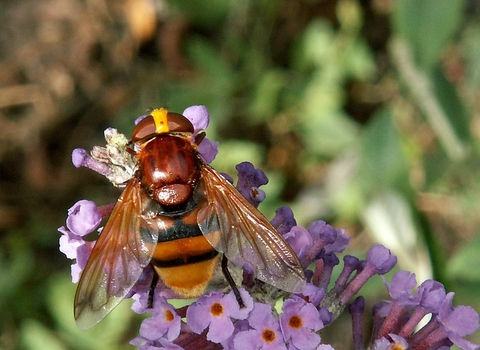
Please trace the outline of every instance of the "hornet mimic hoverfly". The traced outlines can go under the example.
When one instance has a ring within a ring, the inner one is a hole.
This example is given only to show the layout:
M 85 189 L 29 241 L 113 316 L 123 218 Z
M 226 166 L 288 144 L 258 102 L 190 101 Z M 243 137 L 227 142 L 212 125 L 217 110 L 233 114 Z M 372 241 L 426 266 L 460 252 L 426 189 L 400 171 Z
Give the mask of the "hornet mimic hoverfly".
M 180 114 L 168 112 L 164 109 L 156 109 L 137 124 L 132 133 L 130 152 L 137 158 L 137 172 L 127 183 L 95 245 L 80 279 L 75 298 L 74 316 L 80 329 L 87 329 L 93 327 L 118 305 L 139 279 L 144 268 L 151 263 L 157 274 L 152 282 L 151 294 L 159 278 L 180 297 L 189 298 L 201 296 L 219 264 L 219 253 L 223 255 L 222 270 L 228 282 L 234 291 L 241 307 L 242 300 L 227 268 L 227 260 L 239 267 L 249 266 L 255 273 L 258 279 L 288 292 L 301 292 L 305 284 L 303 269 L 294 251 L 263 215 L 238 192 L 236 188 L 221 175 L 202 160 L 197 148 L 205 133 L 200 134 L 193 140 L 194 127 L 188 119 Z

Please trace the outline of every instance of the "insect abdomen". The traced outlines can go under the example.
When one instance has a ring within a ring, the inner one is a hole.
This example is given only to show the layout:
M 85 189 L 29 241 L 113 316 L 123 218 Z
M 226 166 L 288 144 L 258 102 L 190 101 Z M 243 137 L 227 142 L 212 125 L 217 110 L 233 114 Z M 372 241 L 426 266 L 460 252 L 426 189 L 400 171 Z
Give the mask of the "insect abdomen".
M 158 274 L 165 284 L 181 296 L 186 298 L 197 297 L 201 295 L 212 278 L 218 259 L 218 253 L 207 240 L 203 235 L 197 224 L 187 224 L 190 215 L 196 215 L 196 211 L 192 211 L 183 216 L 172 219 L 171 226 L 159 236 L 157 245 L 151 262 Z

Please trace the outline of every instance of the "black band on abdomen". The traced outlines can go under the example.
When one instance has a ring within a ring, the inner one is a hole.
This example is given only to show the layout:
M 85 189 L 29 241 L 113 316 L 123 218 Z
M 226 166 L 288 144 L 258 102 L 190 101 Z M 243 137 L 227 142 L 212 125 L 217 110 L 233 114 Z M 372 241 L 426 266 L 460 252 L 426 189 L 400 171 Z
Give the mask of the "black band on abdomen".
M 183 258 L 174 259 L 166 261 L 158 260 L 154 258 L 151 261 L 152 264 L 157 267 L 162 268 L 174 267 L 197 263 L 200 262 L 210 260 L 216 257 L 219 253 L 213 249 L 209 252 L 201 255 L 190 256 Z

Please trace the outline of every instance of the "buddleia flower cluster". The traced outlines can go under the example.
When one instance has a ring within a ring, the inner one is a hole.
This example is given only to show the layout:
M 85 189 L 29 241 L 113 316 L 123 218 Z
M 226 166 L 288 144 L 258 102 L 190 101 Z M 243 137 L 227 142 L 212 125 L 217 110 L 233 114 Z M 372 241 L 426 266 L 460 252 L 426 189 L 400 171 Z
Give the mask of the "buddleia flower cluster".
M 462 349 L 476 349 L 480 347 L 464 338 L 479 329 L 479 316 L 471 306 L 452 306 L 454 293 L 447 293 L 441 283 L 433 280 L 425 281 L 417 287 L 415 275 L 406 271 L 397 271 L 389 282 L 382 276 L 391 299 L 379 302 L 371 312 L 373 319 L 373 331 L 368 337 L 364 336 L 365 299 L 361 296 L 355 297 L 369 279 L 376 275 L 384 275 L 396 265 L 397 259 L 386 247 L 379 245 L 372 246 L 364 260 L 351 255 L 344 255 L 341 267 L 338 255 L 348 247 L 349 238 L 342 229 L 336 229 L 323 221 L 315 221 L 306 228 L 298 225 L 290 208 L 285 206 L 278 209 L 271 223 L 295 251 L 304 269 L 307 282 L 301 294 L 289 294 L 254 279 L 253 271 L 244 270 L 239 291 L 245 306 L 240 308 L 233 291 L 213 290 L 200 297 L 188 307 L 176 308 L 168 302 L 177 296 L 160 282 L 154 290 L 153 303 L 149 303 L 150 282 L 155 271 L 148 265 L 128 296 L 133 299 L 132 310 L 139 314 L 150 314 L 141 324 L 138 336 L 129 342 L 140 350 L 217 349 L 328 350 L 334 348 L 322 341 L 322 334 L 327 334 L 330 326 L 346 308 L 350 312 L 352 321 L 352 336 L 345 342 L 354 343 L 354 350 L 373 349 L 377 350 L 398 349 L 449 349 L 453 344 Z M 98 206 L 90 200 L 80 200 L 69 209 L 65 228 L 61 226 L 60 249 L 69 259 L 75 260 L 71 271 L 73 283 L 77 283 L 95 243 L 85 240 L 84 236 L 99 230 L 102 220 L 112 212 L 113 204 Z M 103 175 L 115 186 L 121 187 L 134 176 L 137 166 L 134 157 L 126 151 L 128 140 L 114 128 L 105 130 L 106 147 L 96 147 L 89 153 L 82 149 L 73 150 L 72 161 L 76 167 L 87 167 Z M 242 195 L 256 207 L 264 200 L 265 194 L 259 187 L 269 182 L 265 174 L 250 163 L 245 162 L 237 165 L 237 178 L 236 187 Z M 194 124 L 194 135 L 208 127 L 209 111 L 203 106 L 191 106 L 182 113 Z M 199 152 L 208 164 L 215 158 L 218 144 L 205 138 L 199 146 Z M 334 268 L 341 270 L 336 280 L 332 281 Z M 430 316 L 429 321 L 421 323 L 425 316 Z M 232 183 L 233 179 L 225 175 Z

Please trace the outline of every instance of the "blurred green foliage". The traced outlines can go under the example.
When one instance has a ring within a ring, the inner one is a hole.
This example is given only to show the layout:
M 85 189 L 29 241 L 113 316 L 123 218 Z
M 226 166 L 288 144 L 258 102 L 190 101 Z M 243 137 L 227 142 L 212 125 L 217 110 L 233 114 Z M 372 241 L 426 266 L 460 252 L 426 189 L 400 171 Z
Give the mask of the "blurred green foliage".
M 128 349 L 128 341 L 136 336 L 140 320 L 131 312 L 126 301 L 93 331 L 81 332 L 76 329 L 72 313 L 75 286 L 69 282 L 69 262 L 58 250 L 58 227 L 63 225 L 67 210 L 77 199 L 88 198 L 105 205 L 119 195 L 106 181 L 85 169 L 75 170 L 69 160 L 72 148 L 102 145 L 102 130 L 110 125 L 129 135 L 134 118 L 150 107 L 164 106 L 178 112 L 193 104 L 207 105 L 212 116 L 207 136 L 220 142 L 220 152 L 213 164 L 219 170 L 234 174 L 234 165 L 246 159 L 267 172 L 270 182 L 265 188 L 267 199 L 260 208 L 270 218 L 279 205 L 291 205 L 300 225 L 321 219 L 346 230 L 353 238 L 352 249 L 361 254 L 374 242 L 384 243 L 398 255 L 400 268 L 413 270 L 420 281 L 434 276 L 457 294 L 456 302 L 469 304 L 480 311 L 480 277 L 478 272 L 480 189 L 479 95 L 480 79 L 480 3 L 473 0 L 372 1 L 354 0 L 263 0 L 225 1 L 159 0 L 87 1 L 25 0 L 0 4 L 3 23 L 0 35 L 0 120 L 7 132 L 0 150 L 1 189 L 0 224 L 0 349 Z M 349 347 L 331 340 L 340 350 Z M 369 288 L 373 299 L 379 291 Z

